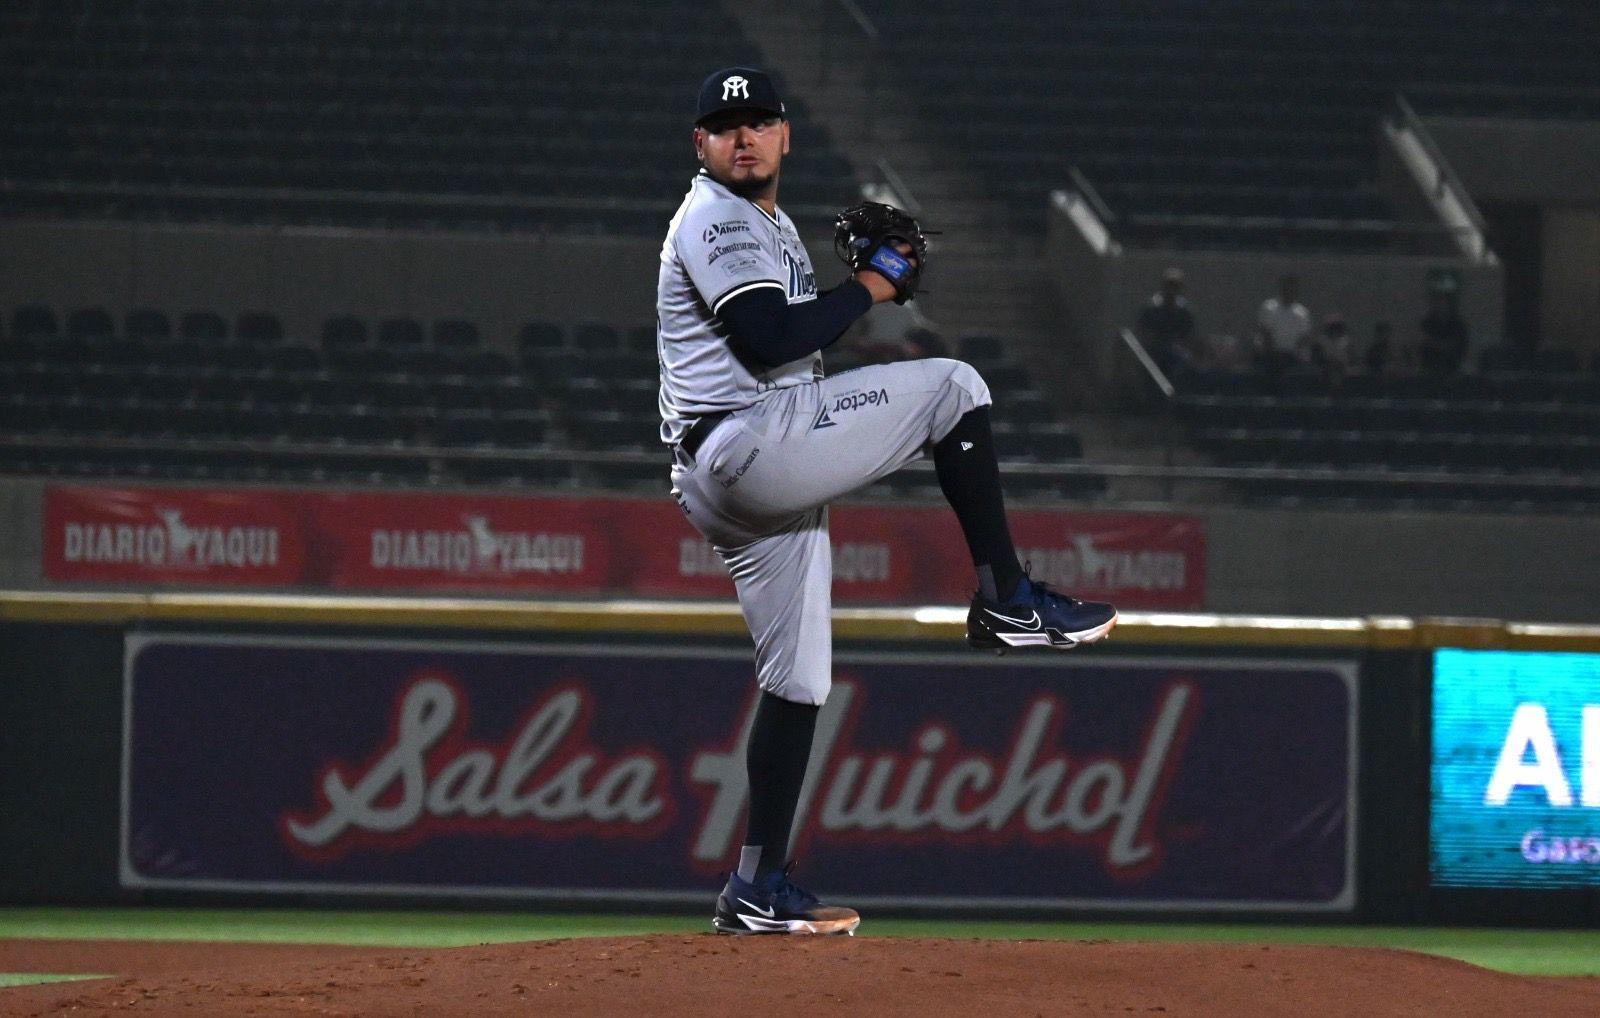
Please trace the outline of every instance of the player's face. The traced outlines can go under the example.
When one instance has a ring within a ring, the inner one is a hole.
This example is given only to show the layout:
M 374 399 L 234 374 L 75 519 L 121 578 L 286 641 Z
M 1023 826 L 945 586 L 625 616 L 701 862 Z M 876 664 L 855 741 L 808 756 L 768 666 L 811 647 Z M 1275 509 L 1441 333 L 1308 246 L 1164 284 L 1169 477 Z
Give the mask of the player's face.
M 738 194 L 752 196 L 775 189 L 782 157 L 789 153 L 790 131 L 787 120 L 759 111 L 735 111 L 715 115 L 694 130 L 694 142 L 700 160 L 712 177 Z

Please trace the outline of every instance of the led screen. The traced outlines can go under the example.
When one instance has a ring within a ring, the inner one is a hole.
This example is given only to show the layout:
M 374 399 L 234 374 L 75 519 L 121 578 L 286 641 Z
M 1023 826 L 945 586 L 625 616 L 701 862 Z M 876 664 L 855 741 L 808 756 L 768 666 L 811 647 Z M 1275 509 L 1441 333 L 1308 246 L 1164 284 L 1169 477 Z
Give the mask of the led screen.
M 1434 885 L 1488 888 L 1600 887 L 1600 654 L 1441 649 L 1435 652 L 1433 681 L 1430 867 Z

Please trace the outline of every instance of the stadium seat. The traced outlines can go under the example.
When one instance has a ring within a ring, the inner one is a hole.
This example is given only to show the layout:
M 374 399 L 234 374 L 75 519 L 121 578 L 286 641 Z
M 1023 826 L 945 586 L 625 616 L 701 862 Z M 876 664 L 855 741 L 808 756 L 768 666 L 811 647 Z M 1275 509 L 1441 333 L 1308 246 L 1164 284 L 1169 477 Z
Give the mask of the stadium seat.
M 466 375 L 484 378 L 511 375 L 515 370 L 514 366 L 507 356 L 495 350 L 477 350 L 457 358 L 455 362 L 457 369 Z
M 457 410 L 440 415 L 437 424 L 437 439 L 440 444 L 451 446 L 495 446 L 498 434 L 499 422 L 493 413 L 487 410 Z
M 1003 406 L 996 407 L 997 415 L 1000 419 L 1014 424 L 1023 425 L 1047 422 L 1054 419 L 1055 413 L 1049 402 L 1032 390 L 1012 394 Z
M 480 345 L 480 335 L 477 326 L 468 321 L 457 319 L 435 321 L 432 328 L 432 340 L 436 346 L 458 350 L 474 348 Z
M 502 411 L 497 414 L 496 444 L 508 448 L 543 448 L 550 422 L 542 412 L 528 411 Z
M 92 354 L 94 364 L 101 367 L 134 370 L 153 368 L 169 371 L 192 372 L 211 362 L 199 356 L 200 343 L 178 339 L 163 342 L 153 341 L 124 340 L 95 347 Z
M 364 321 L 354 316 L 339 316 L 326 319 L 322 328 L 321 345 L 324 350 L 329 350 L 362 346 L 368 342 L 368 327 Z
M 70 338 L 99 342 L 109 340 L 115 337 L 116 331 L 113 320 L 103 307 L 92 307 L 75 310 L 67 319 L 67 333 Z
M 337 7 L 292 4 L 88 6 L 59 26 L 53 17 L 7 21 L 8 58 L 0 72 L 17 130 L 7 149 L 8 176 L 29 184 L 70 184 L 65 193 L 19 198 L 54 214 L 234 218 L 242 221 L 430 225 L 447 222 L 515 228 L 657 233 L 688 176 L 682 146 L 664 144 L 682 116 L 654 100 L 663 80 L 694 80 L 714 63 L 758 57 L 737 23 L 718 5 L 629 6 L 599 29 L 585 22 L 593 13 L 565 1 L 557 4 L 488 4 L 462 20 L 437 4 Z M 809 143 L 784 170 L 794 200 L 846 193 L 852 182 L 849 166 L 810 115 L 799 88 L 791 89 L 790 115 Z M 574 148 L 568 125 L 629 110 L 630 129 L 586 146 L 591 168 L 580 181 L 561 167 Z M 613 64 L 604 81 L 582 88 L 556 66 L 596 67 Z M 658 203 L 657 214 L 639 215 L 640 195 Z M 138 60 L 120 58 L 128 39 L 137 39 Z M 141 185 L 159 193 L 122 191 L 109 185 Z M 473 203 L 480 194 L 521 200 Z M 295 71 L 315 64 L 316 76 Z
M 287 373 L 301 373 L 318 370 L 321 366 L 321 360 L 315 350 L 300 344 L 288 344 L 263 351 L 265 363 L 272 371 Z
M 406 348 L 419 347 L 426 341 L 422 325 L 414 319 L 397 317 L 382 320 L 379 324 L 376 337 L 379 346 L 395 350 Z
M 34 340 L 54 338 L 61 333 L 55 313 L 47 306 L 36 304 L 24 304 L 14 309 L 11 319 L 10 337 L 15 340 Z
M 258 312 L 243 313 L 238 317 L 235 334 L 239 341 L 256 345 L 266 345 L 275 344 L 283 340 L 284 332 L 280 320 L 274 315 Z
M 458 367 L 450 352 L 427 345 L 394 347 L 394 354 L 397 370 L 424 377 L 435 377 L 458 372 Z
M 303 393 L 301 386 L 290 378 L 277 376 L 254 377 L 242 384 L 239 390 L 254 406 L 270 406 L 284 408 L 293 407 L 301 401 Z
M 245 372 L 261 370 L 267 363 L 266 348 L 235 344 L 218 347 L 209 355 L 211 363 L 228 370 Z M 179 367 L 183 361 L 182 354 L 173 350 L 165 362 Z
M 1508 345 L 1486 346 L 1479 354 L 1479 370 L 1486 373 L 1522 370 L 1531 366 L 1531 356 L 1526 348 Z
M 524 325 L 518 334 L 518 348 L 525 356 L 528 351 L 555 349 L 564 345 L 562 330 L 556 325 L 545 322 L 531 322 Z
M 573 350 L 558 348 L 535 348 L 523 350 L 520 360 L 524 377 L 538 390 L 548 392 L 562 387 L 568 379 L 576 377 L 581 373 L 584 362 L 582 355 Z
M 653 323 L 631 327 L 626 333 L 626 346 L 630 349 L 655 352 L 657 341 L 657 328 Z
M 445 412 L 461 410 L 488 410 L 490 403 L 489 393 L 485 388 L 474 383 L 456 379 L 448 379 L 432 386 L 429 395 L 430 404 Z
M 989 364 L 981 372 L 986 383 L 997 397 L 1018 390 L 1028 388 L 1032 381 L 1032 372 L 1025 366 L 1007 362 Z
M 396 372 L 399 368 L 399 360 L 392 350 L 380 348 L 356 347 L 330 350 L 325 353 L 324 361 L 330 369 L 355 377 L 368 377 Z
M 166 314 L 158 310 L 150 308 L 137 308 L 129 311 L 125 318 L 124 334 L 128 339 L 147 341 L 163 341 L 171 338 L 171 324 Z
M 226 322 L 221 316 L 209 311 L 192 311 L 185 314 L 180 325 L 180 335 L 185 339 L 207 342 L 219 342 L 228 338 L 228 330 Z
M 1005 355 L 1003 341 L 996 336 L 974 335 L 962 337 L 957 343 L 958 358 L 980 367 L 1002 361 Z
M 1566 348 L 1539 348 L 1534 351 L 1533 369 L 1541 373 L 1554 374 L 1576 373 L 1579 369 L 1579 359 L 1577 351 Z
M 1063 425 L 1046 425 L 1032 427 L 1027 434 L 1027 443 L 1033 454 L 1040 462 L 1061 462 L 1082 460 L 1083 456 L 1082 444 L 1078 435 L 1068 430 Z
M 578 349 L 586 351 L 614 351 L 620 346 L 620 340 L 616 329 L 609 325 L 598 323 L 585 323 L 577 326 L 573 332 L 573 345 Z

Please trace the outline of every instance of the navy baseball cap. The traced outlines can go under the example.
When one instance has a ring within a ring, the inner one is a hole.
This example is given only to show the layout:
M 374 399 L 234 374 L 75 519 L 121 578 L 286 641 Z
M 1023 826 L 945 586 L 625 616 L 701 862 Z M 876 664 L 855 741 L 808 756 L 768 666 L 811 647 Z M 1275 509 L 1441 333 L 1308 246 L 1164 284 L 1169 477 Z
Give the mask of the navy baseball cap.
M 707 77 L 700 88 L 696 110 L 695 124 L 698 125 L 711 116 L 726 110 L 751 109 L 768 112 L 781 117 L 785 116 L 785 108 L 770 77 L 760 70 L 746 67 L 732 67 L 717 71 Z

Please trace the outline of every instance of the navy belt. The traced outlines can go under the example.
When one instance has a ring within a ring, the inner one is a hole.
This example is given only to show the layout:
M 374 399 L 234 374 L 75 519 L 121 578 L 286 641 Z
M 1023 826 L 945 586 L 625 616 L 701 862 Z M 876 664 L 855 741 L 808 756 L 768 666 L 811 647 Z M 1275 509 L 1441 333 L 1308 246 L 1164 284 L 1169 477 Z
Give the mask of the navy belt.
M 718 411 L 698 417 L 690 426 L 679 443 L 679 448 L 693 458 L 703 443 L 720 423 L 731 415 L 732 411 Z

